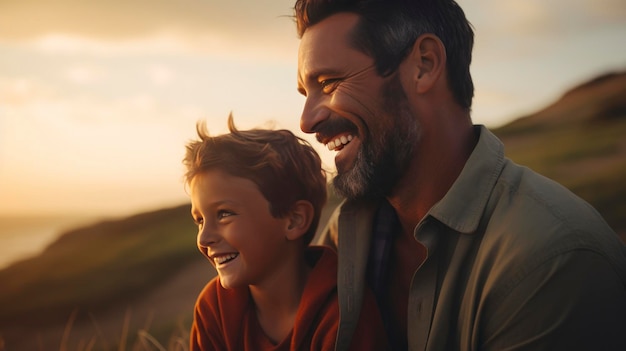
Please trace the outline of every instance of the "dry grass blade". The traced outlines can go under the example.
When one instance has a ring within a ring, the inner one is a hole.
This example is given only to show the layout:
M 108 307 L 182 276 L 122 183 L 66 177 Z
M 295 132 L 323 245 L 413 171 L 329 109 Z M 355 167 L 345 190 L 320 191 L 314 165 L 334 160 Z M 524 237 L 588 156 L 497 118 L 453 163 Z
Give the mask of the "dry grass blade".
M 148 350 L 152 350 L 153 348 L 151 347 L 155 347 L 157 350 L 162 351 L 167 351 L 155 338 L 146 331 L 141 329 L 138 333 L 139 339 L 143 347 Z
M 64 331 L 62 337 L 60 347 L 60 351 L 68 351 L 67 349 L 67 345 L 72 327 L 77 315 L 77 310 L 75 309 L 70 316 L 67 323 L 66 323 Z

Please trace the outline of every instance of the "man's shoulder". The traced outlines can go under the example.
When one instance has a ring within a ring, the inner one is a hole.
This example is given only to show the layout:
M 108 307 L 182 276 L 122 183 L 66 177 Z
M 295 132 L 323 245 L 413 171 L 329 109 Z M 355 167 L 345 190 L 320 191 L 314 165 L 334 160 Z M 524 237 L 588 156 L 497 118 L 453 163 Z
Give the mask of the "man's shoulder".
M 502 172 L 494 188 L 483 217 L 483 236 L 481 245 L 483 250 L 500 250 L 511 256 L 509 261 L 519 256 L 523 259 L 528 257 L 545 258 L 574 250 L 589 250 L 595 252 L 612 261 L 619 262 L 623 265 L 626 261 L 626 249 L 617 235 L 591 205 L 563 186 L 531 170 L 507 160 Z
M 491 211 L 492 219 L 499 220 L 516 221 L 520 229 L 537 230 L 545 232 L 565 233 L 570 232 L 582 232 L 587 231 L 597 233 L 605 232 L 614 235 L 613 231 L 604 220 L 597 210 L 584 200 L 562 185 L 528 168 L 516 164 L 508 159 L 493 190 L 488 207 Z

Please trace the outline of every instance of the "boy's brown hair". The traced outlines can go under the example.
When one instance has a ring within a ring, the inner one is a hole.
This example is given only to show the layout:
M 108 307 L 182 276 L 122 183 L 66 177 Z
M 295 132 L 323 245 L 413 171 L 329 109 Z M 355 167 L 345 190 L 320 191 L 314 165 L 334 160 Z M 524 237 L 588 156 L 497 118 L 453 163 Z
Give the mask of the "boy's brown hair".
M 320 219 L 322 208 L 327 200 L 326 185 L 326 175 L 321 166 L 320 157 L 308 142 L 287 130 L 254 129 L 242 131 L 235 127 L 232 115 L 228 119 L 228 126 L 230 133 L 212 137 L 208 134 L 205 123 L 197 123 L 198 140 L 189 142 L 186 147 L 186 153 L 183 163 L 186 167 L 185 181 L 188 185 L 195 176 L 210 170 L 219 169 L 233 176 L 249 179 L 255 183 L 270 205 L 270 212 L 275 218 L 284 217 L 298 200 L 307 200 L 313 205 L 314 215 L 310 227 L 303 237 L 307 246 L 314 236 Z

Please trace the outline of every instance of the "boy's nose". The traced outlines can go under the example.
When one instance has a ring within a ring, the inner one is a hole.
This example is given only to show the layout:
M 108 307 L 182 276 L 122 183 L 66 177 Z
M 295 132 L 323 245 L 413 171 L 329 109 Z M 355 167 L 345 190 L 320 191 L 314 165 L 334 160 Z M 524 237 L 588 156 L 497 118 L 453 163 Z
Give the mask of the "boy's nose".
M 205 226 L 199 232 L 197 236 L 197 245 L 201 252 L 207 256 L 208 256 L 208 248 L 213 245 L 217 244 L 221 240 L 221 236 L 213 230 L 211 230 Z

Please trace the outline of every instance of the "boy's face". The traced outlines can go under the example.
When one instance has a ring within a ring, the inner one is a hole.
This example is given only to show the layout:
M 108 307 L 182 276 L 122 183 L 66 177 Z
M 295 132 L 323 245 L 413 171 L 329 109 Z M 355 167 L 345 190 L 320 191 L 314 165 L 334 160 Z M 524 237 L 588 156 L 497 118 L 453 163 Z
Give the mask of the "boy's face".
M 271 215 L 268 202 L 253 182 L 244 178 L 232 176 L 220 170 L 213 170 L 199 174 L 193 178 L 190 185 L 192 208 L 192 216 L 198 225 L 197 246 L 215 267 L 220 277 L 221 284 L 225 289 L 251 285 L 261 285 L 280 272 L 280 267 L 285 265 L 284 256 L 287 244 L 285 233 L 289 225 L 288 218 L 275 218 Z

